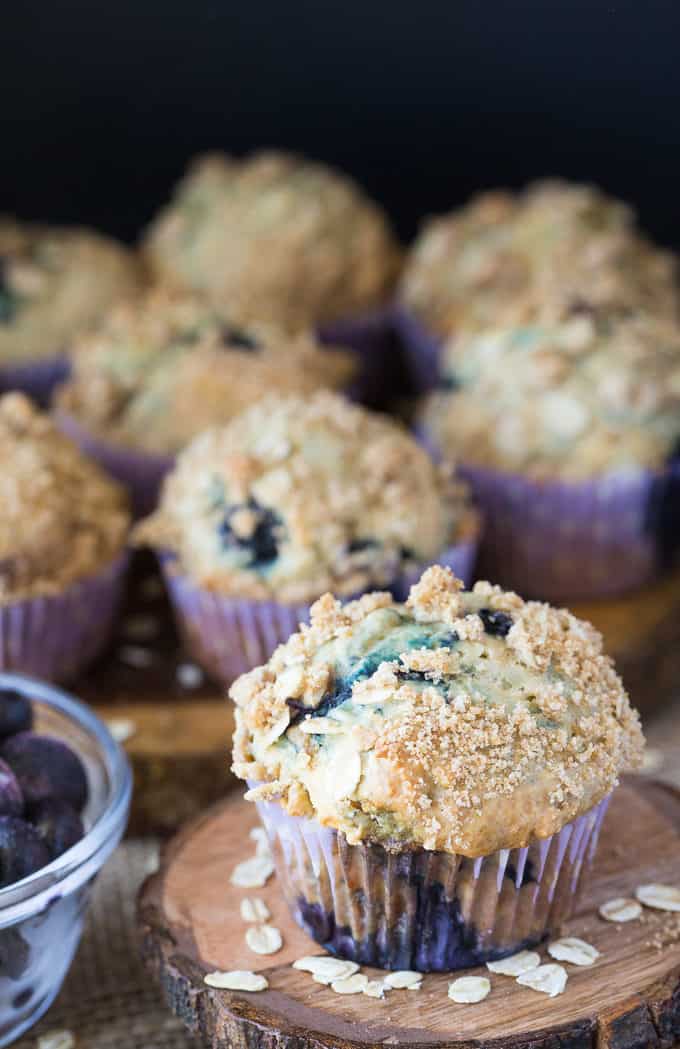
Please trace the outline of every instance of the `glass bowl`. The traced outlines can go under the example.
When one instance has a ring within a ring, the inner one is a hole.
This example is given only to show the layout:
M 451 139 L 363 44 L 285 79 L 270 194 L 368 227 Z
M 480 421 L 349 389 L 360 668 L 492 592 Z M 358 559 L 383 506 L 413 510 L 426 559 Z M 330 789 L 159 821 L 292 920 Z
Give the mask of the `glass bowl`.
M 85 835 L 75 846 L 29 877 L 0 890 L 0 1047 L 10 1044 L 42 1016 L 59 992 L 81 936 L 92 881 L 118 844 L 126 827 L 132 788 L 132 776 L 125 754 L 99 718 L 87 707 L 55 687 L 12 673 L 0 673 L 0 690 L 10 687 L 32 700 L 35 731 L 60 738 L 78 753 L 88 775 L 89 797 L 83 816 Z

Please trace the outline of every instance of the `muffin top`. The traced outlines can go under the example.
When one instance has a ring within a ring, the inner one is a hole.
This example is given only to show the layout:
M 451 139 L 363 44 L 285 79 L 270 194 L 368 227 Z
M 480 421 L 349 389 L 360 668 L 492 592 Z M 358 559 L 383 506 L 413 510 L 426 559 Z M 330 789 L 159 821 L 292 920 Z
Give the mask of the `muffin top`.
M 459 329 L 477 331 L 500 323 L 517 324 L 563 318 L 584 305 L 616 314 L 637 307 L 675 319 L 678 313 L 677 274 L 673 256 L 654 247 L 636 231 L 634 213 L 623 203 L 592 187 L 554 180 L 535 183 L 519 194 L 497 191 L 476 196 L 465 208 L 427 221 L 407 260 L 400 291 L 401 300 L 435 333 L 443 336 Z
M 328 593 L 312 607 L 311 623 L 277 649 L 269 662 L 236 680 L 230 693 L 235 702 L 234 773 L 256 785 L 249 799 L 276 799 L 291 815 L 311 817 L 343 833 L 351 844 L 366 839 L 398 850 L 417 846 L 478 857 L 502 848 L 518 848 L 554 833 L 605 797 L 616 786 L 620 772 L 639 763 L 643 741 L 637 716 L 593 626 L 568 613 L 480 582 L 468 593 L 450 571 L 437 566 L 426 571 L 403 606 L 384 593 L 372 593 L 343 607 Z
M 351 354 L 323 348 L 311 332 L 290 333 L 265 322 L 241 325 L 196 296 L 169 293 L 159 288 L 141 300 L 114 308 L 101 325 L 79 338 L 72 356 L 73 377 L 58 392 L 56 405 L 97 433 L 117 443 L 152 452 L 173 454 L 204 428 L 225 423 L 271 390 L 309 394 L 323 387 L 335 388 L 347 383 L 356 369 Z
M 291 327 L 312 325 L 373 305 L 386 295 L 396 275 L 400 252 L 383 213 L 349 177 L 298 156 L 277 152 L 261 152 L 241 160 L 217 153 L 197 158 L 177 187 L 172 202 L 154 220 L 142 245 L 155 273 L 163 281 L 203 292 L 218 302 L 237 304 L 241 316 L 272 319 Z
M 561 323 L 502 328 L 451 340 L 444 353 L 444 374 L 450 390 L 435 393 L 426 400 L 421 419 L 426 432 L 447 455 L 454 454 L 462 461 L 532 476 L 582 480 L 607 473 L 661 468 L 677 447 L 680 436 L 680 329 L 667 321 L 642 314 L 622 318 L 582 315 Z
M 269 396 L 225 426 L 199 435 L 179 456 L 174 471 L 166 478 L 159 509 L 136 530 L 138 540 L 177 554 L 178 570 L 200 586 L 233 596 L 293 603 L 313 600 L 328 589 L 349 596 L 370 586 L 390 584 L 413 565 L 437 558 L 470 523 L 464 493 L 447 471 L 438 469 L 402 426 L 387 418 L 351 404 L 339 396 L 323 391 L 309 398 Z
M 75 333 L 94 322 L 114 301 L 135 292 L 139 274 L 131 254 L 110 238 L 89 230 L 22 225 L 9 218 L 0 218 L 0 363 L 20 362 L 59 354 L 67 350 Z
M 124 491 L 81 453 L 73 443 L 60 433 L 48 416 L 38 411 L 26 397 L 14 392 L 0 398 L 0 450 L 3 466 L 0 475 L 0 604 L 28 597 L 58 593 L 70 584 L 90 575 L 109 564 L 123 548 L 130 520 Z

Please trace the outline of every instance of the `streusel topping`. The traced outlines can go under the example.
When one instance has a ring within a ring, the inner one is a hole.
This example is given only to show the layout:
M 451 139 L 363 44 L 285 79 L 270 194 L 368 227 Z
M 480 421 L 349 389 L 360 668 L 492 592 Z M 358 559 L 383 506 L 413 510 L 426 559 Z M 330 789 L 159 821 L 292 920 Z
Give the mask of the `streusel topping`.
M 233 771 L 254 785 L 249 798 L 277 799 L 291 815 L 309 816 L 343 833 L 351 843 L 369 839 L 393 848 L 421 847 L 475 856 L 523 846 L 552 834 L 603 799 L 616 785 L 622 770 L 639 765 L 643 745 L 639 722 L 595 628 L 570 614 L 480 581 L 469 593 L 447 569 L 432 567 L 424 573 L 405 605 L 396 604 L 388 594 L 376 592 L 343 606 L 327 594 L 313 606 L 311 622 L 276 650 L 269 662 L 238 679 L 229 693 L 237 705 Z
M 348 383 L 355 371 L 355 361 L 349 353 L 322 347 L 311 331 L 292 334 L 263 321 L 244 325 L 194 295 L 169 293 L 158 288 L 143 299 L 114 309 L 100 326 L 78 339 L 72 359 L 73 376 L 58 393 L 58 407 L 113 442 L 157 453 L 174 453 L 204 429 L 225 423 L 269 392 L 310 394 L 319 389 L 339 387 Z
M 178 185 L 172 201 L 155 220 L 146 236 L 144 250 L 157 276 L 163 281 L 205 293 L 217 302 L 239 307 L 239 316 L 280 321 L 290 327 L 305 327 L 374 305 L 387 296 L 397 271 L 399 252 L 383 211 L 350 179 L 330 169 L 297 156 L 276 152 L 263 152 L 241 160 L 217 153 L 198 158 Z
M 450 470 L 439 470 L 402 426 L 324 391 L 309 398 L 269 396 L 222 428 L 200 435 L 179 455 L 175 469 L 165 482 L 160 507 L 136 532 L 139 539 L 177 554 L 178 570 L 203 587 L 234 596 L 294 602 L 313 600 L 328 589 L 348 596 L 368 587 L 390 585 L 406 569 L 436 558 L 470 526 L 465 490 L 450 480 Z
M 636 229 L 634 213 L 621 201 L 608 197 L 596 188 L 554 180 L 535 183 L 518 195 L 500 191 L 481 194 L 460 210 L 427 222 L 407 260 L 400 291 L 401 300 L 435 333 L 444 336 L 459 330 L 475 331 L 499 325 L 560 320 L 585 307 L 622 314 L 629 309 L 642 309 L 674 319 L 678 316 L 677 268 L 672 255 L 652 246 Z
M 96 321 L 113 302 L 134 293 L 138 286 L 139 272 L 131 254 L 110 238 L 88 230 L 21 225 L 11 219 L 0 217 L 0 362 L 18 362 L 61 354 L 68 350 L 76 333 Z
M 84 457 L 73 443 L 60 433 L 48 416 L 40 412 L 22 394 L 8 394 L 0 399 L 0 452 L 3 464 L 0 473 L 0 604 L 32 596 L 53 594 L 107 566 L 123 550 L 130 520 L 124 491 L 93 463 Z
M 427 433 L 446 454 L 467 462 L 537 477 L 561 477 L 572 481 L 609 473 L 662 467 L 680 441 L 680 329 L 667 321 L 643 314 L 606 318 L 585 314 L 559 324 L 500 328 L 452 340 L 444 351 L 444 376 L 449 389 L 433 394 L 425 403 L 421 420 Z

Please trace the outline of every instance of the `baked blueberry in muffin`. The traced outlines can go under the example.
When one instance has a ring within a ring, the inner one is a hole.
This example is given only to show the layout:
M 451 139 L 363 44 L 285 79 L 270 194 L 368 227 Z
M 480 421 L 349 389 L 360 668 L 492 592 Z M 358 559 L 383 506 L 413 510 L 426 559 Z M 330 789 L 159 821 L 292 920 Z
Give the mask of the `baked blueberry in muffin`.
M 289 333 L 272 324 L 239 322 L 195 295 L 172 293 L 156 289 L 143 299 L 114 309 L 97 328 L 77 339 L 72 356 L 72 378 L 57 392 L 57 409 L 76 420 L 89 433 L 120 446 L 142 452 L 173 455 L 192 438 L 208 427 L 223 424 L 271 391 L 308 395 L 322 388 L 337 388 L 349 384 L 356 368 L 351 354 L 322 347 L 312 332 Z
M 397 271 L 400 254 L 384 213 L 351 179 L 322 165 L 294 155 L 271 151 L 240 159 L 216 153 L 196 159 L 178 186 L 170 204 L 156 218 L 144 239 L 143 250 L 157 278 L 166 283 L 206 293 L 213 301 L 238 309 L 241 317 L 274 320 L 293 328 L 308 327 L 379 304 L 388 296 Z
M 593 848 L 606 802 L 622 771 L 639 763 L 642 741 L 638 719 L 594 628 L 568 613 L 480 582 L 469 592 L 449 571 L 436 566 L 426 571 L 403 605 L 386 593 L 372 593 L 344 606 L 326 594 L 312 609 L 311 622 L 276 650 L 268 663 L 241 677 L 230 690 L 237 707 L 233 771 L 248 782 L 275 850 L 278 874 L 295 919 L 331 952 L 388 968 L 447 969 L 476 964 L 539 941 L 567 917 L 588 850 Z

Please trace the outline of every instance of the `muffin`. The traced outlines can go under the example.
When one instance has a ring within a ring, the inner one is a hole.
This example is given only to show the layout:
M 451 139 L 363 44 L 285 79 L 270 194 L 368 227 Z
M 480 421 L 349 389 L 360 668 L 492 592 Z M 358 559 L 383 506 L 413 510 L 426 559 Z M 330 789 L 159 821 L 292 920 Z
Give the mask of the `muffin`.
M 11 219 L 0 217 L 0 389 L 20 388 L 45 401 L 51 389 L 67 372 L 65 356 L 75 334 L 95 321 L 115 300 L 132 294 L 137 287 L 138 271 L 130 253 L 110 238 L 89 230 L 22 225 Z
M 44 679 L 59 681 L 73 677 L 95 657 L 109 638 L 121 594 L 126 563 L 125 547 L 129 518 L 124 492 L 57 430 L 49 417 L 39 412 L 23 394 L 15 393 L 0 397 L 0 448 L 3 464 L 0 480 L 0 669 L 25 672 Z
M 345 598 L 375 586 L 404 587 L 415 570 L 441 557 L 469 576 L 475 549 L 477 522 L 459 482 L 450 479 L 450 470 L 437 468 L 403 427 L 391 420 L 354 405 L 335 394 L 320 392 L 308 398 L 269 396 L 225 426 L 200 435 L 179 456 L 175 468 L 165 481 L 159 510 L 137 528 L 136 539 L 160 550 L 179 622 L 197 658 L 212 672 L 227 680 L 262 661 L 307 615 L 309 604 L 328 589 Z
M 496 326 L 560 321 L 585 308 L 615 314 L 626 314 L 630 310 L 645 310 L 675 320 L 678 315 L 677 271 L 674 256 L 651 245 L 636 229 L 634 213 L 622 202 L 607 196 L 594 187 L 555 181 L 533 183 L 519 195 L 499 191 L 481 194 L 460 210 L 426 222 L 407 259 L 399 291 L 403 331 L 411 350 L 424 352 L 424 377 L 431 386 L 436 374 L 436 349 L 440 341 L 453 334 L 475 332 Z
M 256 802 L 271 843 L 282 888 L 295 920 L 330 953 L 379 967 L 425 971 L 454 969 L 484 963 L 537 943 L 568 918 L 580 880 L 592 856 L 609 796 L 623 770 L 638 765 L 643 744 L 638 719 L 593 627 L 569 614 L 481 582 L 468 592 L 447 568 L 429 567 L 403 604 L 378 591 L 343 606 L 327 594 L 311 608 L 311 623 L 277 649 L 269 662 L 235 681 L 230 693 L 236 705 L 233 769 L 251 788 L 245 797 Z
M 443 362 L 445 389 L 432 394 L 424 403 L 419 424 L 428 446 L 447 457 L 455 453 L 486 515 L 482 569 L 525 595 L 565 599 L 623 592 L 653 579 L 672 556 L 680 525 L 680 329 L 669 322 L 640 313 L 617 319 L 585 314 L 559 323 L 500 328 L 453 340 L 445 347 Z
M 379 305 L 391 291 L 399 260 L 398 248 L 383 211 L 349 178 L 322 165 L 294 155 L 271 151 L 240 159 L 216 153 L 196 159 L 176 189 L 173 200 L 155 219 L 141 245 L 156 277 L 164 282 L 204 293 L 219 304 L 237 306 L 242 317 L 275 321 L 291 328 L 308 327 Z
M 197 296 L 155 290 L 142 300 L 116 307 L 97 328 L 85 334 L 74 344 L 71 379 L 58 390 L 55 402 L 62 427 L 132 492 L 138 512 L 149 512 L 155 507 L 162 477 L 170 468 L 177 452 L 202 430 L 225 423 L 271 390 L 309 395 L 321 388 L 347 386 L 356 371 L 351 354 L 322 348 L 311 332 L 291 334 L 267 323 L 239 325 Z

